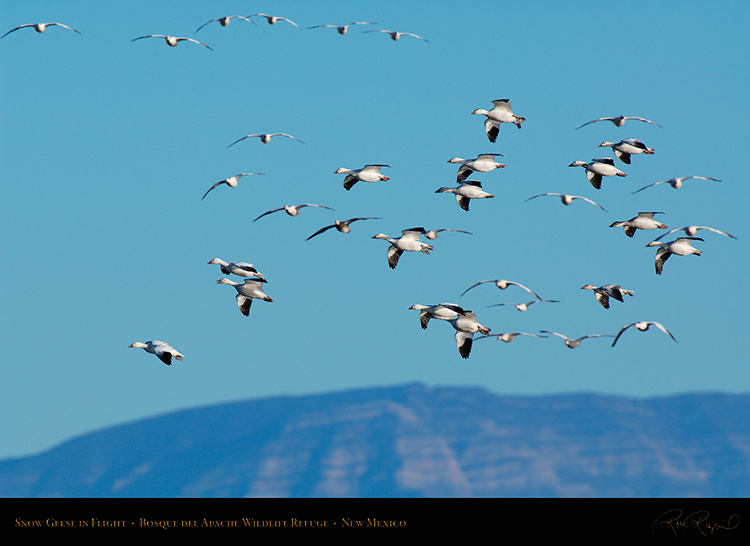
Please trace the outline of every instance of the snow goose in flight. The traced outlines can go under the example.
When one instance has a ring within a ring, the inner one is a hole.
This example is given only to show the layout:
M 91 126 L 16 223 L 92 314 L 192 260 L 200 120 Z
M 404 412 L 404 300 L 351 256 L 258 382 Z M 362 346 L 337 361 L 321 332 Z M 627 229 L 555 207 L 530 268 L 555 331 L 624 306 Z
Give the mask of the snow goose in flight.
M 213 49 L 207 45 L 194 39 L 186 37 L 178 37 L 167 35 L 154 34 L 152 35 L 146 35 L 135 38 L 130 41 L 135 41 L 140 40 L 146 38 L 161 38 L 165 40 L 167 44 L 171 47 L 176 47 L 180 41 L 188 41 L 202 46 L 208 49 L 213 51 Z
M 358 181 L 366 182 L 387 181 L 391 179 L 388 176 L 381 174 L 380 170 L 384 167 L 390 167 L 389 165 L 381 164 L 369 164 L 360 169 L 350 169 L 341 167 L 334 171 L 334 174 L 346 174 L 343 185 L 346 190 L 350 190 Z
M 494 107 L 490 110 L 478 108 L 473 111 L 471 115 L 483 115 L 487 118 L 484 123 L 486 135 L 490 141 L 494 143 L 498 135 L 501 123 L 511 123 L 515 125 L 520 129 L 521 123 L 525 121 L 525 118 L 515 115 L 511 110 L 511 102 L 507 99 L 492 100 Z
M 675 228 L 663 234 L 655 239 L 657 241 L 666 236 L 672 233 L 679 231 L 683 231 L 687 235 L 692 237 L 695 236 L 698 230 L 705 230 L 713 232 L 731 238 L 736 239 L 736 237 L 726 232 L 710 227 L 704 226 L 700 226 L 691 225 L 680 228 Z
M 304 207 L 311 207 L 322 208 L 330 210 L 335 210 L 329 207 L 315 204 L 311 204 L 301 204 L 292 206 L 286 205 L 273 209 L 263 213 L 252 221 L 256 221 L 262 217 L 279 211 L 284 210 L 288 215 L 292 216 L 296 216 L 300 214 L 300 209 Z
M 549 192 L 536 195 L 525 200 L 529 201 L 535 198 L 543 196 L 554 196 L 559 197 L 562 203 L 567 206 L 571 204 L 575 199 L 580 199 L 585 201 L 591 204 L 596 206 L 602 210 L 606 212 L 606 211 L 602 206 L 591 200 L 585 197 L 581 196 Z
M 353 22 L 348 24 L 339 26 L 335 25 L 318 25 L 307 27 L 308 29 L 321 28 L 335 28 L 340 35 L 345 35 L 348 31 L 348 27 L 355 25 L 365 25 L 376 24 L 371 22 Z
M 476 283 L 471 286 L 464 291 L 461 296 L 465 295 L 468 291 L 482 284 L 487 283 L 494 283 L 499 289 L 504 290 L 510 286 L 516 286 L 521 288 L 525 290 L 540 300 L 542 299 L 539 295 L 527 287 L 519 283 L 505 280 L 506 279 L 490 279 L 486 280 L 483 280 Z
M 625 326 L 619 331 L 614 340 L 611 346 L 614 347 L 619 338 L 623 333 L 626 330 L 631 327 L 634 327 L 638 330 L 642 331 L 646 331 L 651 327 L 649 326 L 654 326 L 669 336 L 673 341 L 677 342 L 674 336 L 661 324 L 657 322 L 647 321 L 642 321 L 629 324 Z
M 474 333 L 478 332 L 484 335 L 488 335 L 491 329 L 480 324 L 477 320 L 476 314 L 470 310 L 466 310 L 463 314 L 456 315 L 454 318 L 447 319 L 456 331 L 455 338 L 459 354 L 465 359 L 469 358 L 472 346 Z
M 720 182 L 720 180 L 713 178 L 709 177 L 697 176 L 687 176 L 685 177 L 679 177 L 666 180 L 662 180 L 648 185 L 641 188 L 632 193 L 634 194 L 639 192 L 650 187 L 665 183 L 670 184 L 673 188 L 678 189 L 682 186 L 683 182 L 688 179 L 697 179 Z
M 626 164 L 631 164 L 631 155 L 643 153 L 649 155 L 653 155 L 655 150 L 646 146 L 640 139 L 624 139 L 616 143 L 606 141 L 602 142 L 598 147 L 611 147 L 616 157 Z
M 61 23 L 54 22 L 45 23 L 23 24 L 16 27 L 10 30 L 3 35 L 0 39 L 4 38 L 7 35 L 20 29 L 30 27 L 34 28 L 37 33 L 44 33 L 48 26 L 59 26 L 80 34 L 80 32 L 73 28 Z
M 249 16 L 249 18 L 256 17 L 261 17 L 265 18 L 270 25 L 274 25 L 279 21 L 284 21 L 302 30 L 300 26 L 289 19 L 285 18 L 286 17 L 273 16 L 261 13 L 257 13 Z
M 705 241 L 701 238 L 697 237 L 682 237 L 667 243 L 663 243 L 659 241 L 653 241 L 647 244 L 646 247 L 658 246 L 655 261 L 655 270 L 658 275 L 662 275 L 663 265 L 672 254 L 683 256 L 693 254 L 700 256 L 702 252 L 696 249 L 691 245 L 691 241 Z
M 240 262 L 227 262 L 219 258 L 214 258 L 206 263 L 210 264 L 218 264 L 222 273 L 227 274 L 234 274 L 243 277 L 257 277 L 263 279 L 265 279 L 264 275 L 255 268 L 252 263 Z
M 514 306 L 518 310 L 522 312 L 527 311 L 532 304 L 537 303 L 545 302 L 550 303 L 556 303 L 560 301 L 556 300 L 548 300 L 538 299 L 527 302 L 521 303 L 501 303 L 493 304 L 486 307 L 503 306 Z
M 227 147 L 230 147 L 239 142 L 244 140 L 248 138 L 258 137 L 262 142 L 266 144 L 270 142 L 272 137 L 277 136 L 281 136 L 295 140 L 301 143 L 304 142 L 288 133 L 280 133 L 249 134 L 242 137 L 232 143 Z
M 630 120 L 635 120 L 644 122 L 655 125 L 661 127 L 660 125 L 654 122 L 644 118 L 638 117 L 632 117 L 620 115 L 615 117 L 603 117 L 592 120 L 576 128 L 576 130 L 581 128 L 587 125 L 601 121 L 611 121 L 615 126 L 620 127 L 624 125 L 625 121 Z
M 377 219 L 381 219 L 378 217 L 356 217 L 344 221 L 340 221 L 336 220 L 335 223 L 324 227 L 320 229 L 307 238 L 306 240 L 309 240 L 318 235 L 332 228 L 336 228 L 339 232 L 344 233 L 348 233 L 351 231 L 350 224 L 356 221 L 362 220 Z
M 543 333 L 545 333 L 559 337 L 563 339 L 565 344 L 569 348 L 574 349 L 580 346 L 581 342 L 586 339 L 590 338 L 605 337 L 615 337 L 611 335 L 597 334 L 588 335 L 573 339 L 569 338 L 562 334 L 556 332 L 544 330 L 539 330 Z
M 419 310 L 420 312 L 419 318 L 422 329 L 427 329 L 428 323 L 432 319 L 448 320 L 456 316 L 465 314 L 465 310 L 456 304 L 450 303 L 440 303 L 442 304 L 430 305 L 415 304 L 408 308 L 411 310 Z
M 172 358 L 182 361 L 185 356 L 165 342 L 157 340 L 144 342 L 135 342 L 128 346 L 131 348 L 142 348 L 146 351 L 155 355 L 166 365 L 171 365 L 172 361 Z
M 438 238 L 440 232 L 445 231 L 462 233 L 467 234 L 473 234 L 470 232 L 461 230 L 442 228 L 443 229 L 431 230 L 427 230 L 424 234 L 426 238 L 430 240 L 434 240 Z
M 480 182 L 476 181 L 466 180 L 457 187 L 441 187 L 434 193 L 453 193 L 459 206 L 465 211 L 469 211 L 470 200 L 474 199 L 493 198 L 496 196 L 483 190 Z
M 380 33 L 388 33 L 393 41 L 397 41 L 403 36 L 410 36 L 424 41 L 429 43 L 429 40 L 415 34 L 407 32 L 400 32 L 381 29 L 382 30 L 375 30 L 363 31 L 363 33 L 371 33 L 375 32 Z
M 261 299 L 268 302 L 273 302 L 272 298 L 263 292 L 262 285 L 267 282 L 265 279 L 247 279 L 241 284 L 233 281 L 227 278 L 222 278 L 216 281 L 219 284 L 225 284 L 233 286 L 237 290 L 236 300 L 239 308 L 243 315 L 248 316 L 253 299 Z
M 625 234 L 629 237 L 633 237 L 637 229 L 647 230 L 654 229 L 667 229 L 668 226 L 653 219 L 655 214 L 665 214 L 662 212 L 639 212 L 637 216 L 626 221 L 617 221 L 612 223 L 609 227 L 623 227 Z
M 614 166 L 614 160 L 611 158 L 595 158 L 588 163 L 578 160 L 570 164 L 569 167 L 573 167 L 580 166 L 585 168 L 587 177 L 589 181 L 596 189 L 601 189 L 602 176 L 617 176 L 624 177 L 628 175 Z
M 597 301 L 606 309 L 610 308 L 609 300 L 610 296 L 620 302 L 624 302 L 623 295 L 628 295 L 632 297 L 634 296 L 634 291 L 621 288 L 620 285 L 609 284 L 598 287 L 590 284 L 586 284 L 580 288 L 593 290 Z
M 533 334 L 524 332 L 511 332 L 513 333 L 505 332 L 507 333 L 485 335 L 477 338 L 478 339 L 482 339 L 489 338 L 493 337 L 500 341 L 507 343 L 515 340 L 519 336 L 525 336 L 541 338 L 545 338 L 548 336 L 542 336 L 537 334 Z
M 196 33 L 209 24 L 213 22 L 219 22 L 221 26 L 225 27 L 228 26 L 233 18 L 238 18 L 246 21 L 251 23 L 255 25 L 256 23 L 250 19 L 246 17 L 239 15 L 231 15 L 210 20 L 199 27 L 194 33 Z
M 376 239 L 383 239 L 390 243 L 387 253 L 388 264 L 391 269 L 395 269 L 398 263 L 400 257 L 404 251 L 417 252 L 428 254 L 431 249 L 432 251 L 434 246 L 420 241 L 420 236 L 426 232 L 424 228 L 420 227 L 407 229 L 402 231 L 401 237 L 393 238 L 383 233 L 378 233 L 371 238 Z
M 239 173 L 239 174 L 229 177 L 216 183 L 209 188 L 203 196 L 202 201 L 208 193 L 220 185 L 225 184 L 230 187 L 235 188 L 238 186 L 238 181 L 241 177 L 253 175 L 263 175 L 266 173 Z
M 505 167 L 507 165 L 496 162 L 495 158 L 503 154 L 481 154 L 477 157 L 469 160 L 457 157 L 451 158 L 446 162 L 460 165 L 457 175 L 457 182 L 461 182 L 470 176 L 473 171 L 484 172 L 489 172 L 493 170 Z

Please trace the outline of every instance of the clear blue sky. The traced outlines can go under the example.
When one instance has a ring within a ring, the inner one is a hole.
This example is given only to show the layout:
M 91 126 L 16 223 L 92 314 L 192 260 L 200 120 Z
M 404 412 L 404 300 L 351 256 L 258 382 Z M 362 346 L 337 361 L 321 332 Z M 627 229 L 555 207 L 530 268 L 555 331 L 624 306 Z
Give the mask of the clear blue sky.
M 25 28 L 0 39 L 1 98 L 0 195 L 2 346 L 1 457 L 33 454 L 83 433 L 164 412 L 240 399 L 418 382 L 434 385 L 480 386 L 504 395 L 585 392 L 654 397 L 696 391 L 748 392 L 750 381 L 746 348 L 748 250 L 745 208 L 750 200 L 746 166 L 748 74 L 744 63 L 750 9 L 741 2 L 672 1 L 628 6 L 612 2 L 535 3 L 521 2 L 220 2 L 3 2 L 0 33 L 24 23 L 56 21 L 81 31 L 80 35 L 55 26 L 42 35 Z M 623 325 L 640 320 L 660 321 L 677 337 L 677 344 L 657 330 L 627 332 L 613 349 L 608 339 L 594 339 L 571 351 L 558 339 L 476 340 L 470 359 L 459 358 L 450 324 L 436 321 L 424 332 L 410 306 L 449 301 L 473 310 L 493 332 L 554 330 L 568 335 L 615 334 Z M 659 278 L 654 271 L 655 250 L 644 246 L 664 231 L 639 232 L 631 239 L 609 224 L 641 211 L 658 211 L 669 228 L 698 223 L 729 231 L 737 240 L 701 231 L 703 256 L 672 257 Z M 232 288 L 216 284 L 219 267 L 205 263 L 215 257 L 254 263 L 267 277 L 272 303 L 255 301 L 249 318 L 239 314 Z M 473 202 L 468 213 L 436 188 L 455 184 L 456 167 L 446 160 L 500 152 L 507 168 L 473 177 L 497 197 Z M 629 176 L 606 180 L 598 191 L 571 162 L 613 155 L 600 142 L 639 137 L 657 152 L 618 166 Z M 442 233 L 431 255 L 405 254 L 395 271 L 387 267 L 385 242 L 370 237 L 380 231 L 393 235 L 414 226 L 468 230 L 474 234 Z M 372 21 L 341 36 L 331 29 L 299 30 L 287 24 L 214 23 L 192 33 L 213 17 L 260 12 L 288 17 L 302 26 Z M 511 98 L 513 111 L 527 119 L 521 130 L 504 124 L 494 145 L 483 135 L 483 118 L 469 114 L 499 98 Z M 460 297 L 471 284 L 492 277 L 516 281 L 559 303 L 534 305 L 526 313 L 490 304 L 526 301 L 526 292 L 483 285 Z M 337 167 L 359 168 L 366 163 L 388 163 L 390 181 L 344 189 Z M 605 311 L 581 285 L 619 283 L 636 295 Z M 166 340 L 187 356 L 169 368 L 130 342 Z M 332 230 L 307 242 L 305 238 L 326 224 L 356 216 L 380 216 L 382 220 L 355 223 L 347 236 Z M 621 114 L 646 117 L 663 127 L 630 121 L 620 129 L 607 122 L 574 129 L 590 119 Z M 578 200 L 566 208 L 553 197 L 524 201 L 541 192 L 572 193 L 594 199 L 607 213 Z M 144 34 L 169 34 L 200 39 L 214 51 L 184 42 L 174 49 L 157 39 L 130 41 Z M 295 218 L 279 213 L 251 221 L 270 208 L 309 201 L 335 210 L 306 208 Z M 630 193 L 654 181 L 689 175 L 711 176 L 723 182 L 688 180 L 679 191 L 665 185 Z M 305 141 L 248 139 L 228 148 L 236 138 L 255 132 L 287 132 Z M 246 170 L 267 175 L 242 178 L 237 188 L 221 186 L 200 200 L 212 183 Z M 370 28 L 414 32 L 430 43 L 404 37 L 398 43 Z

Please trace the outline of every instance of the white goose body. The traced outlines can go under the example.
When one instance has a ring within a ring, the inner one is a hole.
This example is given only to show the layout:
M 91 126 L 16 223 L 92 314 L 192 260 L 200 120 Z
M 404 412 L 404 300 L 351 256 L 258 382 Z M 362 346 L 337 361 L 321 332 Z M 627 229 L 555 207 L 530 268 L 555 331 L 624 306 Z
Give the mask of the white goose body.
M 45 23 L 23 24 L 10 30 L 3 35 L 0 39 L 4 38 L 6 36 L 11 33 L 23 28 L 33 28 L 36 32 L 41 34 L 45 32 L 48 27 L 53 26 L 59 26 L 80 34 L 78 30 L 64 24 L 55 22 Z
M 575 129 L 579 129 L 587 125 L 595 123 L 601 121 L 611 121 L 614 125 L 618 127 L 622 127 L 627 120 L 634 120 L 643 122 L 655 125 L 661 127 L 661 126 L 654 122 L 644 118 L 640 117 L 618 115 L 620 116 L 607 117 L 603 117 L 595 119 L 585 123 Z
M 234 274 L 238 276 L 248 278 L 253 277 L 257 277 L 261 279 L 265 279 L 264 275 L 255 268 L 252 263 L 240 262 L 228 262 L 218 258 L 214 258 L 207 263 L 210 264 L 218 264 L 222 273 L 227 274 Z
M 602 177 L 607 176 L 616 176 L 625 177 L 627 175 L 616 167 L 612 158 L 595 158 L 588 163 L 578 160 L 570 164 L 569 167 L 573 167 L 580 166 L 585 168 L 587 177 L 592 186 L 597 189 L 601 189 Z
M 703 180 L 720 182 L 720 180 L 715 178 L 700 176 L 688 176 L 684 177 L 678 177 L 665 180 L 658 181 L 643 187 L 631 193 L 635 194 L 650 187 L 662 184 L 669 184 L 672 188 L 677 189 L 681 188 L 685 180 L 692 179 L 696 179 Z
M 380 33 L 385 33 L 389 35 L 393 41 L 397 41 L 403 36 L 408 36 L 416 38 L 424 41 L 429 43 L 429 40 L 415 34 L 408 32 L 403 32 L 393 31 L 383 29 L 379 30 L 363 31 L 363 33 L 371 33 L 375 32 Z
M 480 285 L 487 283 L 493 283 L 498 289 L 503 290 L 507 289 L 510 286 L 516 286 L 523 289 L 534 296 L 540 300 L 542 299 L 538 294 L 527 287 L 519 283 L 502 279 L 486 279 L 488 280 L 483 280 L 476 283 L 471 286 L 464 291 L 461 296 L 465 295 L 468 291 Z
M 427 230 L 424 234 L 426 238 L 430 240 L 434 240 L 439 237 L 439 233 L 444 231 L 461 233 L 468 234 L 472 234 L 471 232 L 460 230 L 444 228 L 434 230 Z
M 400 257 L 405 251 L 414 252 L 419 252 L 427 254 L 433 249 L 433 245 L 425 243 L 420 240 L 420 235 L 425 233 L 424 228 L 419 227 L 403 230 L 400 238 L 393 238 L 383 233 L 378 233 L 371 238 L 376 239 L 383 239 L 390 243 L 387 254 L 388 265 L 391 269 L 395 269 L 398 263 Z
M 448 320 L 452 318 L 465 313 L 465 310 L 459 306 L 453 303 L 440 303 L 442 304 L 428 305 L 415 304 L 408 308 L 411 310 L 419 310 L 420 312 L 419 318 L 422 329 L 426 329 L 430 320 L 433 319 Z
M 254 219 L 253 221 L 256 221 L 261 218 L 272 213 L 284 210 L 288 215 L 293 217 L 299 215 L 302 208 L 307 207 L 322 208 L 330 210 L 334 210 L 331 208 L 326 206 L 308 203 L 304 204 L 294 205 L 285 205 L 281 207 L 276 208 L 263 213 Z
M 494 198 L 495 196 L 483 190 L 480 181 L 474 181 L 466 180 L 457 187 L 442 187 L 435 191 L 438 193 L 453 193 L 459 206 L 464 210 L 469 211 L 470 200 L 475 199 Z
M 226 284 L 234 287 L 237 292 L 236 299 L 238 306 L 243 315 L 248 316 L 253 299 L 260 299 L 267 302 L 274 302 L 272 298 L 263 292 L 262 286 L 266 279 L 246 279 L 242 284 L 233 281 L 227 278 L 218 279 L 217 284 Z
M 477 319 L 476 314 L 470 310 L 466 310 L 463 314 L 456 315 L 456 316 L 447 320 L 456 329 L 455 338 L 459 354 L 465 359 L 469 358 L 473 342 L 473 337 L 474 333 L 480 333 L 486 335 L 490 333 L 491 329 L 480 324 Z
M 228 26 L 233 18 L 238 18 L 246 21 L 251 23 L 255 25 L 255 22 L 248 18 L 240 15 L 233 15 L 229 16 L 226 16 L 210 20 L 202 25 L 194 32 L 196 33 L 209 24 L 213 22 L 219 22 L 220 25 L 224 27 Z
M 496 161 L 495 158 L 503 154 L 481 154 L 473 159 L 465 159 L 458 157 L 451 158 L 446 162 L 460 165 L 457 175 L 457 182 L 461 182 L 470 176 L 473 171 L 482 172 L 489 172 L 500 168 L 504 168 L 506 165 Z
M 211 191 L 222 184 L 226 184 L 228 187 L 237 188 L 240 177 L 255 175 L 264 175 L 264 173 L 258 173 L 253 172 L 249 173 L 240 173 L 236 175 L 229 177 L 214 184 L 207 190 L 201 199 L 203 200 Z
M 574 349 L 580 346 L 583 340 L 591 338 L 604 337 L 613 337 L 612 335 L 598 334 L 587 335 L 577 338 L 573 339 L 566 336 L 562 334 L 556 332 L 544 330 L 539 330 L 543 333 L 545 333 L 559 337 L 563 339 L 565 345 L 569 348 Z
M 303 143 L 300 139 L 292 135 L 286 133 L 278 132 L 276 133 L 248 134 L 236 140 L 227 147 L 230 147 L 239 142 L 249 138 L 259 138 L 262 143 L 268 144 L 274 136 L 281 136 Z
M 629 165 L 631 162 L 631 155 L 644 153 L 642 154 L 653 155 L 655 150 L 643 144 L 641 140 L 637 139 L 624 139 L 616 143 L 606 141 L 602 142 L 598 147 L 611 147 L 617 158 Z
M 341 167 L 334 171 L 334 174 L 346 174 L 346 176 L 343 184 L 345 189 L 350 190 L 358 181 L 373 183 L 371 182 L 386 181 L 390 180 L 389 176 L 384 175 L 380 172 L 381 168 L 390 167 L 389 165 L 381 164 L 369 164 L 360 169 L 350 169 Z
M 679 228 L 675 228 L 659 236 L 656 240 L 660 240 L 662 238 L 672 233 L 679 231 L 683 231 L 687 235 L 691 237 L 695 237 L 699 230 L 705 230 L 725 236 L 736 240 L 736 237 L 724 231 L 719 230 L 708 226 L 702 226 L 690 225 Z
M 519 303 L 501 303 L 489 305 L 488 307 L 501 306 L 511 306 L 515 307 L 518 311 L 524 312 L 528 310 L 532 304 L 537 303 L 556 303 L 560 301 L 556 300 L 546 300 L 538 299 L 527 302 Z
M 291 20 L 284 17 L 274 16 L 261 13 L 258 13 L 248 16 L 249 18 L 256 17 L 261 17 L 265 18 L 270 25 L 274 25 L 280 21 L 284 21 L 296 27 L 302 31 L 301 27 L 296 23 Z
M 335 25 L 318 25 L 307 27 L 308 29 L 321 28 L 335 28 L 340 35 L 344 35 L 347 33 L 350 26 L 359 25 L 365 25 L 376 24 L 371 22 L 353 22 L 348 24 L 339 26 Z
M 604 285 L 597 287 L 590 284 L 586 284 L 580 288 L 585 289 L 593 290 L 597 301 L 606 309 L 610 309 L 609 299 L 610 297 L 620 302 L 624 302 L 624 295 L 634 296 L 634 291 L 630 290 L 624 289 L 619 285 L 611 284 Z
M 167 44 L 171 47 L 176 47 L 181 41 L 186 41 L 200 45 L 210 50 L 214 50 L 212 48 L 205 44 L 194 39 L 185 37 L 179 37 L 168 35 L 155 34 L 151 35 L 147 35 L 138 37 L 131 40 L 131 41 L 135 41 L 140 40 L 146 38 L 160 38 L 164 39 Z
M 520 129 L 522 123 L 526 119 L 512 113 L 510 100 L 506 99 L 493 100 L 493 108 L 489 111 L 481 108 L 475 109 L 471 115 L 483 115 L 487 118 L 484 123 L 486 135 L 490 141 L 494 143 L 498 135 L 501 123 L 511 123 L 515 125 Z
M 646 331 L 652 326 L 654 326 L 669 336 L 673 341 L 677 342 L 674 336 L 661 324 L 657 322 L 649 321 L 640 321 L 629 324 L 625 326 L 619 331 L 614 340 L 611 346 L 614 347 L 620 337 L 625 331 L 631 327 L 635 327 L 638 331 Z
M 477 338 L 478 339 L 492 338 L 493 337 L 500 341 L 507 343 L 514 341 L 518 336 L 527 336 L 532 337 L 543 338 L 548 337 L 530 333 L 522 332 L 505 332 L 507 333 L 485 335 Z
M 703 241 L 703 239 L 698 237 L 681 237 L 668 243 L 664 243 L 657 241 L 652 241 L 645 246 L 649 247 L 656 246 L 658 247 L 655 259 L 655 269 L 658 276 L 662 274 L 664 264 L 672 254 L 683 256 L 694 254 L 700 256 L 702 252 L 692 246 L 691 241 Z
M 317 231 L 307 238 L 307 241 L 318 235 L 330 229 L 334 228 L 338 231 L 342 233 L 347 233 L 351 232 L 350 224 L 356 221 L 362 220 L 377 219 L 381 219 L 377 217 L 356 217 L 343 221 L 335 220 L 334 224 L 329 225 L 322 228 Z
M 665 214 L 662 212 L 639 212 L 637 216 L 626 221 L 617 221 L 612 223 L 609 227 L 623 227 L 625 234 L 629 237 L 633 237 L 637 229 L 645 230 L 658 229 L 667 229 L 668 226 L 654 219 L 654 215 L 659 214 Z
M 597 207 L 606 212 L 606 211 L 602 206 L 588 198 L 581 196 L 567 194 L 563 194 L 552 192 L 548 192 L 546 193 L 538 194 L 525 200 L 529 201 L 538 197 L 547 196 L 552 196 L 559 197 L 561 202 L 568 207 L 574 200 L 579 199 L 585 201 Z
M 142 348 L 146 351 L 157 356 L 164 364 L 171 365 L 172 358 L 182 361 L 185 356 L 165 342 L 157 340 L 144 342 L 134 342 L 128 347 L 133 348 Z

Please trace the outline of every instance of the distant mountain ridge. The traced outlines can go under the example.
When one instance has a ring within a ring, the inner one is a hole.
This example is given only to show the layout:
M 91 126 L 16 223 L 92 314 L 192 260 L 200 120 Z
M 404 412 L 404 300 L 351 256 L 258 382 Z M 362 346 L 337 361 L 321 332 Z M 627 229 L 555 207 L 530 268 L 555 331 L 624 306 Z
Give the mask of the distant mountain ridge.
M 748 497 L 750 490 L 750 394 L 702 393 L 643 399 L 591 394 L 570 394 L 535 396 L 503 396 L 479 388 L 439 387 L 411 384 L 302 396 L 289 396 L 234 402 L 173 412 L 83 435 L 38 455 L 0 461 L 0 497 L 135 498 L 139 497 L 283 497 L 288 498 L 373 497 Z

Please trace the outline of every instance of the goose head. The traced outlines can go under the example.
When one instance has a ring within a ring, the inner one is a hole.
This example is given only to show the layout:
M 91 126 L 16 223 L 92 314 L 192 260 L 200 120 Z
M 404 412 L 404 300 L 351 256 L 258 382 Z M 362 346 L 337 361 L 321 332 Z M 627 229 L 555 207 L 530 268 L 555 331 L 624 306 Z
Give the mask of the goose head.
M 130 345 L 129 344 L 129 348 L 144 348 L 144 349 L 148 347 L 147 344 L 140 342 L 135 342 Z
M 570 167 L 574 167 L 579 166 L 584 167 L 588 166 L 586 165 L 588 164 L 582 161 L 578 160 L 573 162 L 568 166 Z

